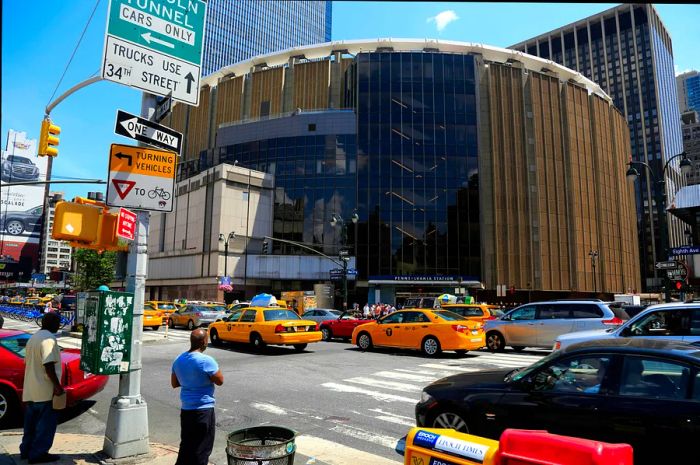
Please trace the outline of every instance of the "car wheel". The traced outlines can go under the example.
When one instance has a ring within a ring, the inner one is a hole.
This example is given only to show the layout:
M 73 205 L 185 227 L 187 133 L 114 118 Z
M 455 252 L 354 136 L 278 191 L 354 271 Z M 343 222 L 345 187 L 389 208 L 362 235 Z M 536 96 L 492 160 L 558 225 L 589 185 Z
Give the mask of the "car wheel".
M 445 411 L 438 414 L 433 420 L 431 426 L 433 428 L 444 428 L 453 429 L 459 432 L 469 434 L 469 429 L 465 420 L 458 414 L 449 411 Z
M 10 424 L 13 418 L 15 418 L 19 408 L 19 403 L 16 395 L 9 388 L 0 386 L 0 427 L 4 427 Z
M 360 349 L 364 351 L 372 349 L 373 346 L 371 336 L 367 333 L 363 332 L 358 336 L 357 340 L 357 344 Z
M 213 346 L 220 346 L 222 341 L 221 340 L 218 335 L 218 333 L 216 329 L 212 329 L 210 332 L 210 339 Z
M 421 347 L 424 354 L 428 356 L 434 356 L 438 355 L 441 351 L 440 342 L 434 337 L 430 336 L 425 338 L 422 343 Z
M 486 345 L 488 349 L 492 352 L 502 352 L 505 347 L 505 341 L 503 337 L 500 333 L 494 331 L 494 332 L 487 333 L 486 338 Z
M 263 351 L 266 346 L 266 345 L 262 338 L 259 334 L 252 334 L 250 338 L 250 342 L 254 349 L 258 352 Z
M 175 327 L 174 320 L 170 319 L 168 319 L 168 325 L 170 329 L 174 329 Z
M 322 335 L 322 339 L 325 341 L 330 341 L 330 340 L 332 337 L 332 333 L 330 329 L 331 328 L 323 327 L 321 329 Z
M 195 326 L 193 320 L 189 319 L 187 325 L 187 329 L 192 330 L 196 327 Z
M 306 342 L 302 344 L 294 344 L 294 349 L 298 352 L 302 352 L 307 346 Z
M 17 220 L 12 220 L 7 223 L 5 229 L 6 227 L 7 232 L 12 235 L 18 235 L 22 234 L 23 231 L 24 233 L 24 225 L 21 221 Z
M 521 352 L 526 348 L 523 346 L 512 346 L 512 349 L 516 352 Z
M 458 355 L 462 356 L 468 353 L 468 350 L 461 349 L 459 350 L 455 350 L 455 353 Z
M 158 331 L 160 328 L 160 326 L 154 326 L 152 327 L 153 331 Z

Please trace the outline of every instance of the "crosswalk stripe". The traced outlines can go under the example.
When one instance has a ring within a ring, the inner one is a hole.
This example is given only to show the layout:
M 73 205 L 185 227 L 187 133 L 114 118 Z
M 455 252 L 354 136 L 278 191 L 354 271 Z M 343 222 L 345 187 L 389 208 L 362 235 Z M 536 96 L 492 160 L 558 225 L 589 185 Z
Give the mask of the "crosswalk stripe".
M 532 363 L 541 359 L 543 357 L 535 356 L 512 356 L 504 355 L 506 356 L 494 355 L 481 355 L 469 360 L 500 360 L 515 361 L 525 363 Z
M 367 389 L 365 389 L 354 386 L 336 383 L 324 383 L 322 386 L 337 392 L 360 394 L 371 397 L 379 401 L 390 402 L 395 401 L 413 404 L 417 403 L 417 399 L 385 393 Z
M 373 373 L 373 376 L 378 376 L 393 379 L 398 379 L 411 381 L 422 382 L 430 382 L 440 378 L 435 376 L 417 375 L 406 373 L 399 372 L 395 371 L 381 371 Z
M 437 368 L 441 369 L 462 372 L 469 372 L 480 371 L 480 368 L 471 367 L 457 366 L 447 365 L 432 363 L 422 364 L 421 367 L 432 368 Z
M 406 420 L 398 417 L 381 415 L 373 418 L 391 423 L 398 424 L 403 426 L 414 427 L 416 422 L 412 420 Z
M 394 450 L 398 440 L 397 438 L 387 436 L 345 425 L 338 424 L 329 429 L 342 435 L 352 437 L 386 447 L 390 449 Z
M 417 370 L 399 369 L 395 369 L 395 371 L 414 374 L 423 375 L 436 378 L 440 378 L 448 376 L 452 374 L 449 370 L 444 369 L 444 367 L 440 364 L 440 370 Z
M 312 436 L 301 434 L 294 439 L 299 453 L 311 458 L 330 465 L 355 465 L 359 463 L 378 465 L 402 465 L 403 462 L 396 460 L 392 460 L 373 454 L 349 447 L 336 442 Z
M 386 389 L 400 391 L 402 392 L 407 391 L 420 391 L 422 387 L 410 384 L 404 383 L 400 383 L 369 378 L 361 377 L 352 378 L 346 379 L 344 381 L 362 385 Z

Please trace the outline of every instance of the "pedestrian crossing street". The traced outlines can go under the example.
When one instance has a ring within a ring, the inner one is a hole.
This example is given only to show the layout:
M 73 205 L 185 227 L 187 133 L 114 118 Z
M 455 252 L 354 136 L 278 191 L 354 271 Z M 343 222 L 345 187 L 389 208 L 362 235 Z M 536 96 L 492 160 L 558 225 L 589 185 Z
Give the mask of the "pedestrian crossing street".
M 167 332 L 165 327 L 161 327 L 157 332 L 150 329 L 145 329 L 142 333 L 142 340 L 144 344 L 172 342 L 185 343 L 189 345 L 190 331 L 181 329 L 168 329 Z M 60 347 L 65 348 L 81 348 L 82 340 L 78 337 L 73 337 L 67 332 L 70 330 L 66 327 L 58 332 L 56 337 Z M 24 322 L 6 318 L 3 327 L 5 329 L 13 329 L 34 333 L 40 329 L 34 322 Z
M 372 398 L 380 402 L 389 403 L 397 402 L 415 404 L 424 386 L 444 377 L 460 373 L 466 373 L 497 369 L 519 368 L 530 365 L 547 355 L 548 351 L 534 351 L 528 354 L 508 353 L 473 352 L 463 358 L 446 360 L 427 361 L 410 368 L 398 368 L 378 371 L 366 376 L 356 376 L 337 381 L 323 383 L 322 387 L 340 394 L 355 395 Z

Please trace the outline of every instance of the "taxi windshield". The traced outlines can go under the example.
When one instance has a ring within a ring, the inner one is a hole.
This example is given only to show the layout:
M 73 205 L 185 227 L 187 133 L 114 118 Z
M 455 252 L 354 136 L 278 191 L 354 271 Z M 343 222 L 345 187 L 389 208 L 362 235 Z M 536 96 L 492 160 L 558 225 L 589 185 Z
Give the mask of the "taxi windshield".
M 161 310 L 174 310 L 176 307 L 172 304 L 158 304 L 157 307 Z
M 442 310 L 440 311 L 434 311 L 435 315 L 443 319 L 448 321 L 465 320 L 465 317 L 456 313 L 450 311 Z
M 263 312 L 265 321 L 293 320 L 302 320 L 297 314 L 292 311 L 284 309 L 278 310 L 264 310 Z

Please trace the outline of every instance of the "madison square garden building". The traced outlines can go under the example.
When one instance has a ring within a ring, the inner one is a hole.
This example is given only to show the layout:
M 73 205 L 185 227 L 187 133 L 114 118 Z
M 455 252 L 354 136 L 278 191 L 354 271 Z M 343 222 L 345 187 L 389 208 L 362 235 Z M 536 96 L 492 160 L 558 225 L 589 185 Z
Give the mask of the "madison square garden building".
M 480 300 L 518 301 L 569 294 L 615 293 L 641 289 L 633 188 L 624 177 L 630 154 L 629 131 L 624 117 L 600 87 L 580 74 L 550 61 L 515 51 L 476 44 L 428 40 L 334 41 L 261 56 L 221 69 L 204 79 L 199 107 L 178 104 L 162 122 L 185 134 L 186 140 L 178 171 L 178 202 L 183 202 L 188 180 L 197 179 L 197 183 L 216 183 L 216 167 L 224 163 L 248 172 L 248 191 L 252 172 L 275 180 L 270 190 L 269 227 L 250 232 L 238 254 L 245 253 L 247 263 L 276 256 L 308 257 L 311 253 L 290 243 L 271 240 L 267 257 L 262 256 L 262 236 L 298 242 L 331 256 L 348 248 L 358 275 L 350 284 L 350 302 L 394 302 L 412 294 L 437 294 L 463 287 Z M 308 279 L 303 266 L 296 280 L 264 279 L 251 264 L 244 265 L 245 281 L 234 272 L 232 283 L 248 297 L 257 292 L 310 289 L 338 266 L 327 260 L 323 274 Z M 187 228 L 203 229 L 201 255 L 218 257 L 217 266 L 201 271 L 213 283 L 224 271 L 222 245 L 208 221 L 189 222 Z M 181 253 L 184 243 L 154 231 L 150 236 L 159 237 L 151 259 Z M 199 208 L 216 217 L 239 214 L 245 203 L 204 202 Z M 151 222 L 151 228 L 171 229 L 174 214 Z M 507 297 L 496 297 L 497 285 L 510 290 Z M 151 298 L 163 297 L 163 289 L 151 292 Z M 167 279 L 147 284 L 167 287 Z M 334 215 L 344 220 L 331 224 Z

